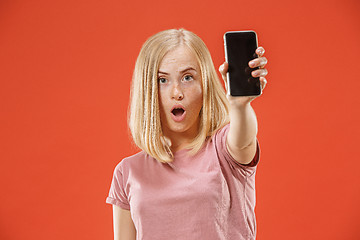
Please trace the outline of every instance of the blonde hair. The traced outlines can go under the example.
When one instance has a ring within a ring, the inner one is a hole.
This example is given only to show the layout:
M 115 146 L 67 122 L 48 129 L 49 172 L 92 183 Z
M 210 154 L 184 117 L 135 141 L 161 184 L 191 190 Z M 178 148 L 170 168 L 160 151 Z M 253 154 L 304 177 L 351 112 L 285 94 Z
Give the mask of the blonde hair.
M 191 32 L 184 29 L 170 29 L 158 33 L 152 36 L 143 44 L 135 65 L 131 89 L 128 123 L 134 143 L 141 149 L 156 159 L 161 162 L 171 162 L 173 159 L 173 154 L 170 149 L 170 145 L 163 135 L 161 126 L 158 93 L 158 70 L 161 62 L 166 53 L 181 45 L 187 46 L 195 55 L 199 63 L 201 72 L 203 93 L 203 106 L 200 115 L 199 133 L 193 141 L 188 147 L 193 155 L 197 153 L 209 136 L 229 122 L 228 113 L 228 102 L 226 98 L 225 92 L 220 82 L 212 61 L 210 53 L 205 44 L 198 36 Z

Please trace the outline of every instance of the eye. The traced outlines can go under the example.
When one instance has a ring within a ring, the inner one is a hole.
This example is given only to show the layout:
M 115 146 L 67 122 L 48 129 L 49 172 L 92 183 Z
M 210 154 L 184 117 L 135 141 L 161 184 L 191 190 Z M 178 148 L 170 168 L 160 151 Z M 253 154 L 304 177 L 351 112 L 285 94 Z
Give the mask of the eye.
M 185 75 L 184 78 L 185 81 L 189 81 L 193 79 L 193 76 L 191 75 Z
M 166 83 L 167 81 L 167 79 L 162 77 L 159 77 L 158 79 L 159 83 Z

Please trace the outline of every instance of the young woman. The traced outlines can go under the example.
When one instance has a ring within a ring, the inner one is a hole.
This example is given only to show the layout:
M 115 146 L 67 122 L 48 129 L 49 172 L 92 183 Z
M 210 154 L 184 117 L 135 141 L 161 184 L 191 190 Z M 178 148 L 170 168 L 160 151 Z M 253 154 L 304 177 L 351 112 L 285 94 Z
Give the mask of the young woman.
M 255 239 L 256 234 L 255 207 L 255 172 L 259 157 L 259 147 L 256 136 L 257 132 L 257 122 L 255 114 L 250 104 L 256 97 L 236 97 L 226 96 L 217 76 L 209 51 L 201 39 L 193 33 L 182 29 L 173 29 L 160 32 L 149 38 L 142 47 L 135 66 L 131 91 L 131 102 L 129 110 L 129 126 L 134 142 L 142 151 L 121 161 L 115 169 L 109 195 L 105 202 L 113 205 L 114 236 L 116 240 L 141 239 L 147 240 L 176 239 L 192 240 L 199 239 L 213 240 L 222 239 Z M 267 62 L 263 48 L 259 47 L 256 52 L 259 57 L 248 63 L 251 68 L 261 67 L 251 73 L 255 77 L 260 77 L 261 87 L 265 88 L 267 71 L 264 67 Z M 228 65 L 224 62 L 219 69 L 225 83 Z

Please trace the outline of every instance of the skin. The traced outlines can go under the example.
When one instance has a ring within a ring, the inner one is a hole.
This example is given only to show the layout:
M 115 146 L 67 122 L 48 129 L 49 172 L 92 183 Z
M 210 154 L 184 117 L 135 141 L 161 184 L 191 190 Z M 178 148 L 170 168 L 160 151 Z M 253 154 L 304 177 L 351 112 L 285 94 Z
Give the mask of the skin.
M 199 123 L 199 114 L 201 109 L 202 97 L 201 79 L 199 78 L 200 70 L 195 58 L 190 51 L 180 46 L 167 54 L 160 65 L 159 86 L 160 113 L 163 126 L 164 135 L 171 139 L 172 143 L 172 150 L 175 151 L 182 149 L 196 136 Z M 256 152 L 256 144 L 257 124 L 256 115 L 250 104 L 256 97 L 234 97 L 227 95 L 230 105 L 230 127 L 227 139 L 227 148 L 236 161 L 242 164 L 246 164 L 251 162 Z M 114 240 L 136 240 L 136 230 L 132 221 L 130 211 L 122 209 L 113 205 Z M 265 51 L 261 46 L 256 51 L 259 57 L 248 63 L 251 68 L 259 67 L 261 68 L 252 72 L 253 77 L 260 77 L 261 87 L 263 91 L 267 83 L 265 77 L 268 73 L 265 67 L 267 60 L 263 55 Z M 169 112 L 174 103 L 181 103 L 187 110 L 186 118 L 181 124 L 172 120 Z M 228 69 L 228 64 L 225 62 L 218 68 L 226 84 L 226 73 Z M 190 66 L 197 72 L 195 74 L 193 70 L 182 71 Z M 192 73 L 194 77 L 186 77 Z
M 185 46 L 181 45 L 166 54 L 160 64 L 158 73 L 159 87 L 159 95 L 160 115 L 164 137 L 165 136 L 170 139 L 172 144 L 171 148 L 174 152 L 183 148 L 194 139 L 198 132 L 199 120 L 199 116 L 202 106 L 202 96 L 203 98 L 200 67 L 194 54 Z M 173 120 L 171 111 L 175 105 L 180 105 L 184 107 L 185 111 L 185 119 L 179 122 Z
M 115 205 L 113 205 L 113 218 L 114 236 L 114 240 L 136 240 L 136 229 L 132 220 L 130 211 L 128 210 L 122 209 L 119 207 Z
M 235 160 L 242 164 L 247 164 L 251 162 L 256 152 L 257 121 L 255 113 L 251 106 L 251 102 L 259 96 L 243 97 L 234 97 L 227 95 L 230 105 L 229 113 L 230 119 L 230 127 L 227 139 L 227 148 Z M 249 62 L 249 67 L 254 68 L 259 67 L 259 69 L 252 71 L 252 77 L 260 77 L 260 81 L 262 92 L 267 84 L 265 77 L 269 72 L 264 68 L 267 63 L 267 59 L 263 55 L 265 52 L 264 48 L 260 47 L 256 49 L 257 58 Z M 225 83 L 227 82 L 226 74 L 228 70 L 228 65 L 225 61 L 219 68 L 219 70 Z

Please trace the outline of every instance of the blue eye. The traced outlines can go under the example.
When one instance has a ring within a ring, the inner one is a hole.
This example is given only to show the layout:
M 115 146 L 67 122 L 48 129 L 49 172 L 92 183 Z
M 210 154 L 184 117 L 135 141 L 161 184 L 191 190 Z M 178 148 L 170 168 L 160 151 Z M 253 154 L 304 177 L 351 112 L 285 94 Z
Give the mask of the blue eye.
M 189 81 L 193 79 L 192 75 L 186 75 L 184 78 L 185 81 Z
M 167 80 L 164 78 L 158 78 L 158 81 L 161 83 L 166 83 Z

